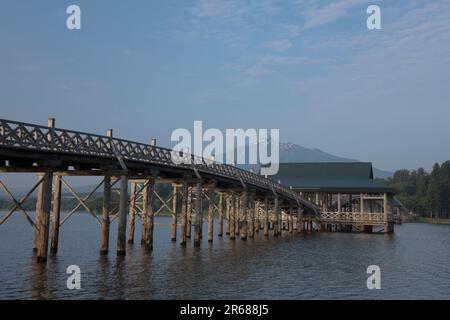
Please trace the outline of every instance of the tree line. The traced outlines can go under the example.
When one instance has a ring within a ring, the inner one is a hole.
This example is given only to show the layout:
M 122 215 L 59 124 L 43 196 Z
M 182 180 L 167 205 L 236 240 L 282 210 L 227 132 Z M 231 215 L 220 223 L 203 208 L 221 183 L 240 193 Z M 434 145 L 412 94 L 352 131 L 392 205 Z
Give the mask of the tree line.
M 388 186 L 393 188 L 397 193 L 396 197 L 410 210 L 414 213 L 424 217 L 437 218 L 450 218 L 450 161 L 446 161 L 441 164 L 436 163 L 433 167 L 430 173 L 422 168 L 415 170 L 402 169 L 395 172 L 392 178 L 385 179 L 384 181 Z

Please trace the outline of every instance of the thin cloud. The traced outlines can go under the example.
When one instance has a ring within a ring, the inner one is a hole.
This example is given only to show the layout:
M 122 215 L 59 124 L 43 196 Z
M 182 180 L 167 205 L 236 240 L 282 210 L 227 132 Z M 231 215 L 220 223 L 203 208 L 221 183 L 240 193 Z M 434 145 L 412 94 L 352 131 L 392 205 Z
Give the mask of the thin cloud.
M 267 41 L 263 43 L 263 47 L 269 49 L 279 52 L 283 52 L 287 50 L 293 46 L 292 42 L 286 39 L 280 39 L 282 40 Z
M 306 15 L 306 20 L 302 30 L 305 30 L 320 26 L 334 21 L 346 15 L 350 9 L 356 6 L 366 2 L 367 1 L 361 0 L 340 0 L 324 6 L 320 7 L 315 7 L 309 10 Z

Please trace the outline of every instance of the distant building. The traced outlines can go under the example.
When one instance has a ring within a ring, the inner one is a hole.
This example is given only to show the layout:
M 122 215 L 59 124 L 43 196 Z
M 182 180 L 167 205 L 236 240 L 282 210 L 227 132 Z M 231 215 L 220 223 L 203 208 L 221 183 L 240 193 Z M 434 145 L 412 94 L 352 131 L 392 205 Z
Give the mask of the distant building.
M 375 231 L 392 232 L 395 219 L 403 205 L 394 197 L 394 190 L 373 179 L 373 164 L 366 162 L 330 162 L 326 163 L 280 163 L 278 174 L 270 178 L 290 187 L 301 194 L 304 198 L 316 204 L 320 210 L 320 219 L 316 220 L 316 225 L 319 230 L 339 231 Z M 310 220 L 316 219 L 310 216 Z

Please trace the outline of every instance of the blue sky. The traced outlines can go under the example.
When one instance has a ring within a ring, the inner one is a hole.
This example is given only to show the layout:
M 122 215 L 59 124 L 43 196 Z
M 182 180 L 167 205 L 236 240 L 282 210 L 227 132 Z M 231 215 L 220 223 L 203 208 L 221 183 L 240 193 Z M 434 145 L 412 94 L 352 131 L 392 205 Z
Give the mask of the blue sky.
M 450 1 L 366 1 L 362 0 L 330 1 L 207 0 L 197 1 L 17 1 L 1 0 L 0 8 L 0 114 L 2 118 L 45 124 L 48 116 L 57 117 L 57 126 L 98 133 L 114 127 L 116 136 L 146 142 L 154 136 L 164 145 L 169 146 L 171 132 L 177 128 L 192 128 L 193 120 L 204 120 L 204 128 L 280 128 L 281 140 L 319 149 L 338 155 L 373 162 L 379 168 L 390 170 L 423 166 L 427 168 L 450 157 Z M 82 12 L 82 31 L 66 30 L 66 7 L 71 4 L 80 5 Z M 380 5 L 382 12 L 382 31 L 369 31 L 366 27 L 366 8 L 371 4 Z

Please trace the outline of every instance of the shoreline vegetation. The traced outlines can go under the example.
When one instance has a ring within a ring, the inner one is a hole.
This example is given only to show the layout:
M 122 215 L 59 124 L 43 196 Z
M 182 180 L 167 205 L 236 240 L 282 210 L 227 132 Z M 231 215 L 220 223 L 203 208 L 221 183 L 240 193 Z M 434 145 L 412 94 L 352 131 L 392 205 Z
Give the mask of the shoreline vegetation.
M 401 169 L 395 172 L 392 178 L 384 179 L 377 179 L 377 180 L 394 189 L 396 193 L 396 198 L 403 203 L 409 213 L 417 218 L 411 219 L 411 222 L 420 222 L 438 224 L 449 224 L 450 218 L 450 161 L 446 161 L 441 164 L 436 163 L 433 167 L 430 173 L 421 168 L 414 170 Z

